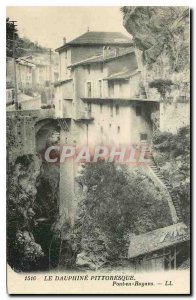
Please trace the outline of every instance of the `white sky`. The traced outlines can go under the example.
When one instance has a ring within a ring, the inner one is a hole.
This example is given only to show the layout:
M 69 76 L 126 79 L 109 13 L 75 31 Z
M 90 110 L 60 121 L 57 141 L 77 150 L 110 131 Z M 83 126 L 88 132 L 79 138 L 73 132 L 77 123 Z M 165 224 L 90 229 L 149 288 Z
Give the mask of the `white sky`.
M 7 9 L 7 16 L 12 20 L 16 20 L 18 25 L 19 35 L 27 37 L 34 42 L 37 41 L 41 46 L 50 47 L 54 49 L 62 45 L 64 36 L 68 41 L 86 32 L 89 26 L 90 31 L 119 31 L 129 35 L 124 28 L 122 23 L 123 23 L 122 13 L 120 11 L 120 7 L 116 6 L 108 7 L 90 6 L 92 7 L 67 7 L 63 6 L 59 7 L 35 6 L 9 6 Z

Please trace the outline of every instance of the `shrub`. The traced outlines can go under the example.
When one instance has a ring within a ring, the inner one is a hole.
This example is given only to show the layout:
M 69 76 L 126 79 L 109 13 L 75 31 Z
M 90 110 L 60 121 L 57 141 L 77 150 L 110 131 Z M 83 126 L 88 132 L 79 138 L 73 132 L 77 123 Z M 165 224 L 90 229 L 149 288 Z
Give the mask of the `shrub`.
M 171 91 L 171 87 L 173 84 L 173 82 L 171 80 L 157 79 L 149 83 L 149 87 L 152 88 L 156 88 L 158 92 L 159 92 L 163 99 L 164 98 L 165 98 L 167 92 Z

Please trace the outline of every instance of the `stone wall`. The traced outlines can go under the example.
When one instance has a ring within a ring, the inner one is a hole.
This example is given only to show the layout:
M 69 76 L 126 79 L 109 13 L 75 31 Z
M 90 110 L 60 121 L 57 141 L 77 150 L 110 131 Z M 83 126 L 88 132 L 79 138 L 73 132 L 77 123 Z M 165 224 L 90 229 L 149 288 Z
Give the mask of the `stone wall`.
M 35 148 L 35 131 L 34 124 L 35 122 L 31 115 L 26 114 L 20 114 L 16 113 L 9 113 L 7 116 L 7 156 L 8 162 L 14 162 L 17 157 L 22 155 L 33 154 L 34 154 Z

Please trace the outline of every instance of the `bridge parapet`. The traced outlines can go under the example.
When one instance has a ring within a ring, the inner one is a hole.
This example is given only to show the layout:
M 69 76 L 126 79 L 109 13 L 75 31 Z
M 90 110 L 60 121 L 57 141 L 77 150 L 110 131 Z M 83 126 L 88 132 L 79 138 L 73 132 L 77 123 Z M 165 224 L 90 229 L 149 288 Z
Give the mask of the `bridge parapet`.
M 39 109 L 35 110 L 25 110 L 11 111 L 7 111 L 7 157 L 8 161 L 13 162 L 18 156 L 30 154 L 36 154 L 36 143 L 35 139 L 36 131 L 35 126 L 36 128 L 36 123 L 46 119 L 54 119 L 54 109 Z
M 51 108 L 49 109 L 44 109 L 26 110 L 19 110 L 7 111 L 7 117 L 13 117 L 30 117 L 40 119 L 50 118 L 54 118 L 55 116 L 55 110 Z

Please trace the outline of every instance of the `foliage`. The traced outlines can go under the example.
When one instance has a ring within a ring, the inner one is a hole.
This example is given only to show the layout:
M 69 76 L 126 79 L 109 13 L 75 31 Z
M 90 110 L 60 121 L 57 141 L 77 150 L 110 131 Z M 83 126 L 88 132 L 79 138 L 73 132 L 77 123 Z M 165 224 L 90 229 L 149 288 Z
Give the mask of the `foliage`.
M 13 23 L 11 22 L 9 18 L 6 18 L 6 56 L 9 57 L 13 57 L 13 38 L 15 38 L 15 57 L 17 58 L 21 56 L 27 55 L 30 53 L 37 52 L 41 52 L 46 49 L 36 43 L 35 43 L 31 41 L 27 38 L 20 38 L 19 34 L 18 33 L 14 27 Z
M 149 177 L 144 173 L 138 170 L 128 169 L 124 166 L 117 166 L 112 163 L 107 163 L 102 161 L 87 165 L 82 180 L 83 184 L 86 186 L 88 191 L 80 204 L 80 210 L 76 224 L 78 234 L 81 239 L 80 246 L 81 250 L 79 256 L 80 260 L 85 257 L 88 262 L 88 266 L 101 267 L 106 263 L 116 263 L 122 258 L 127 256 L 127 248 L 130 242 L 129 235 L 132 233 L 138 234 L 153 230 L 171 224 L 171 218 L 170 213 L 165 196 L 153 183 Z
M 172 84 L 173 86 L 173 82 L 170 80 L 157 79 L 149 83 L 149 87 L 152 88 L 156 88 L 158 92 L 159 92 L 163 99 L 164 98 L 165 98 L 167 91 L 168 93 L 171 89 Z
M 55 105 L 53 104 L 46 104 L 48 105 L 45 104 L 41 106 L 41 109 L 46 109 L 55 108 Z

